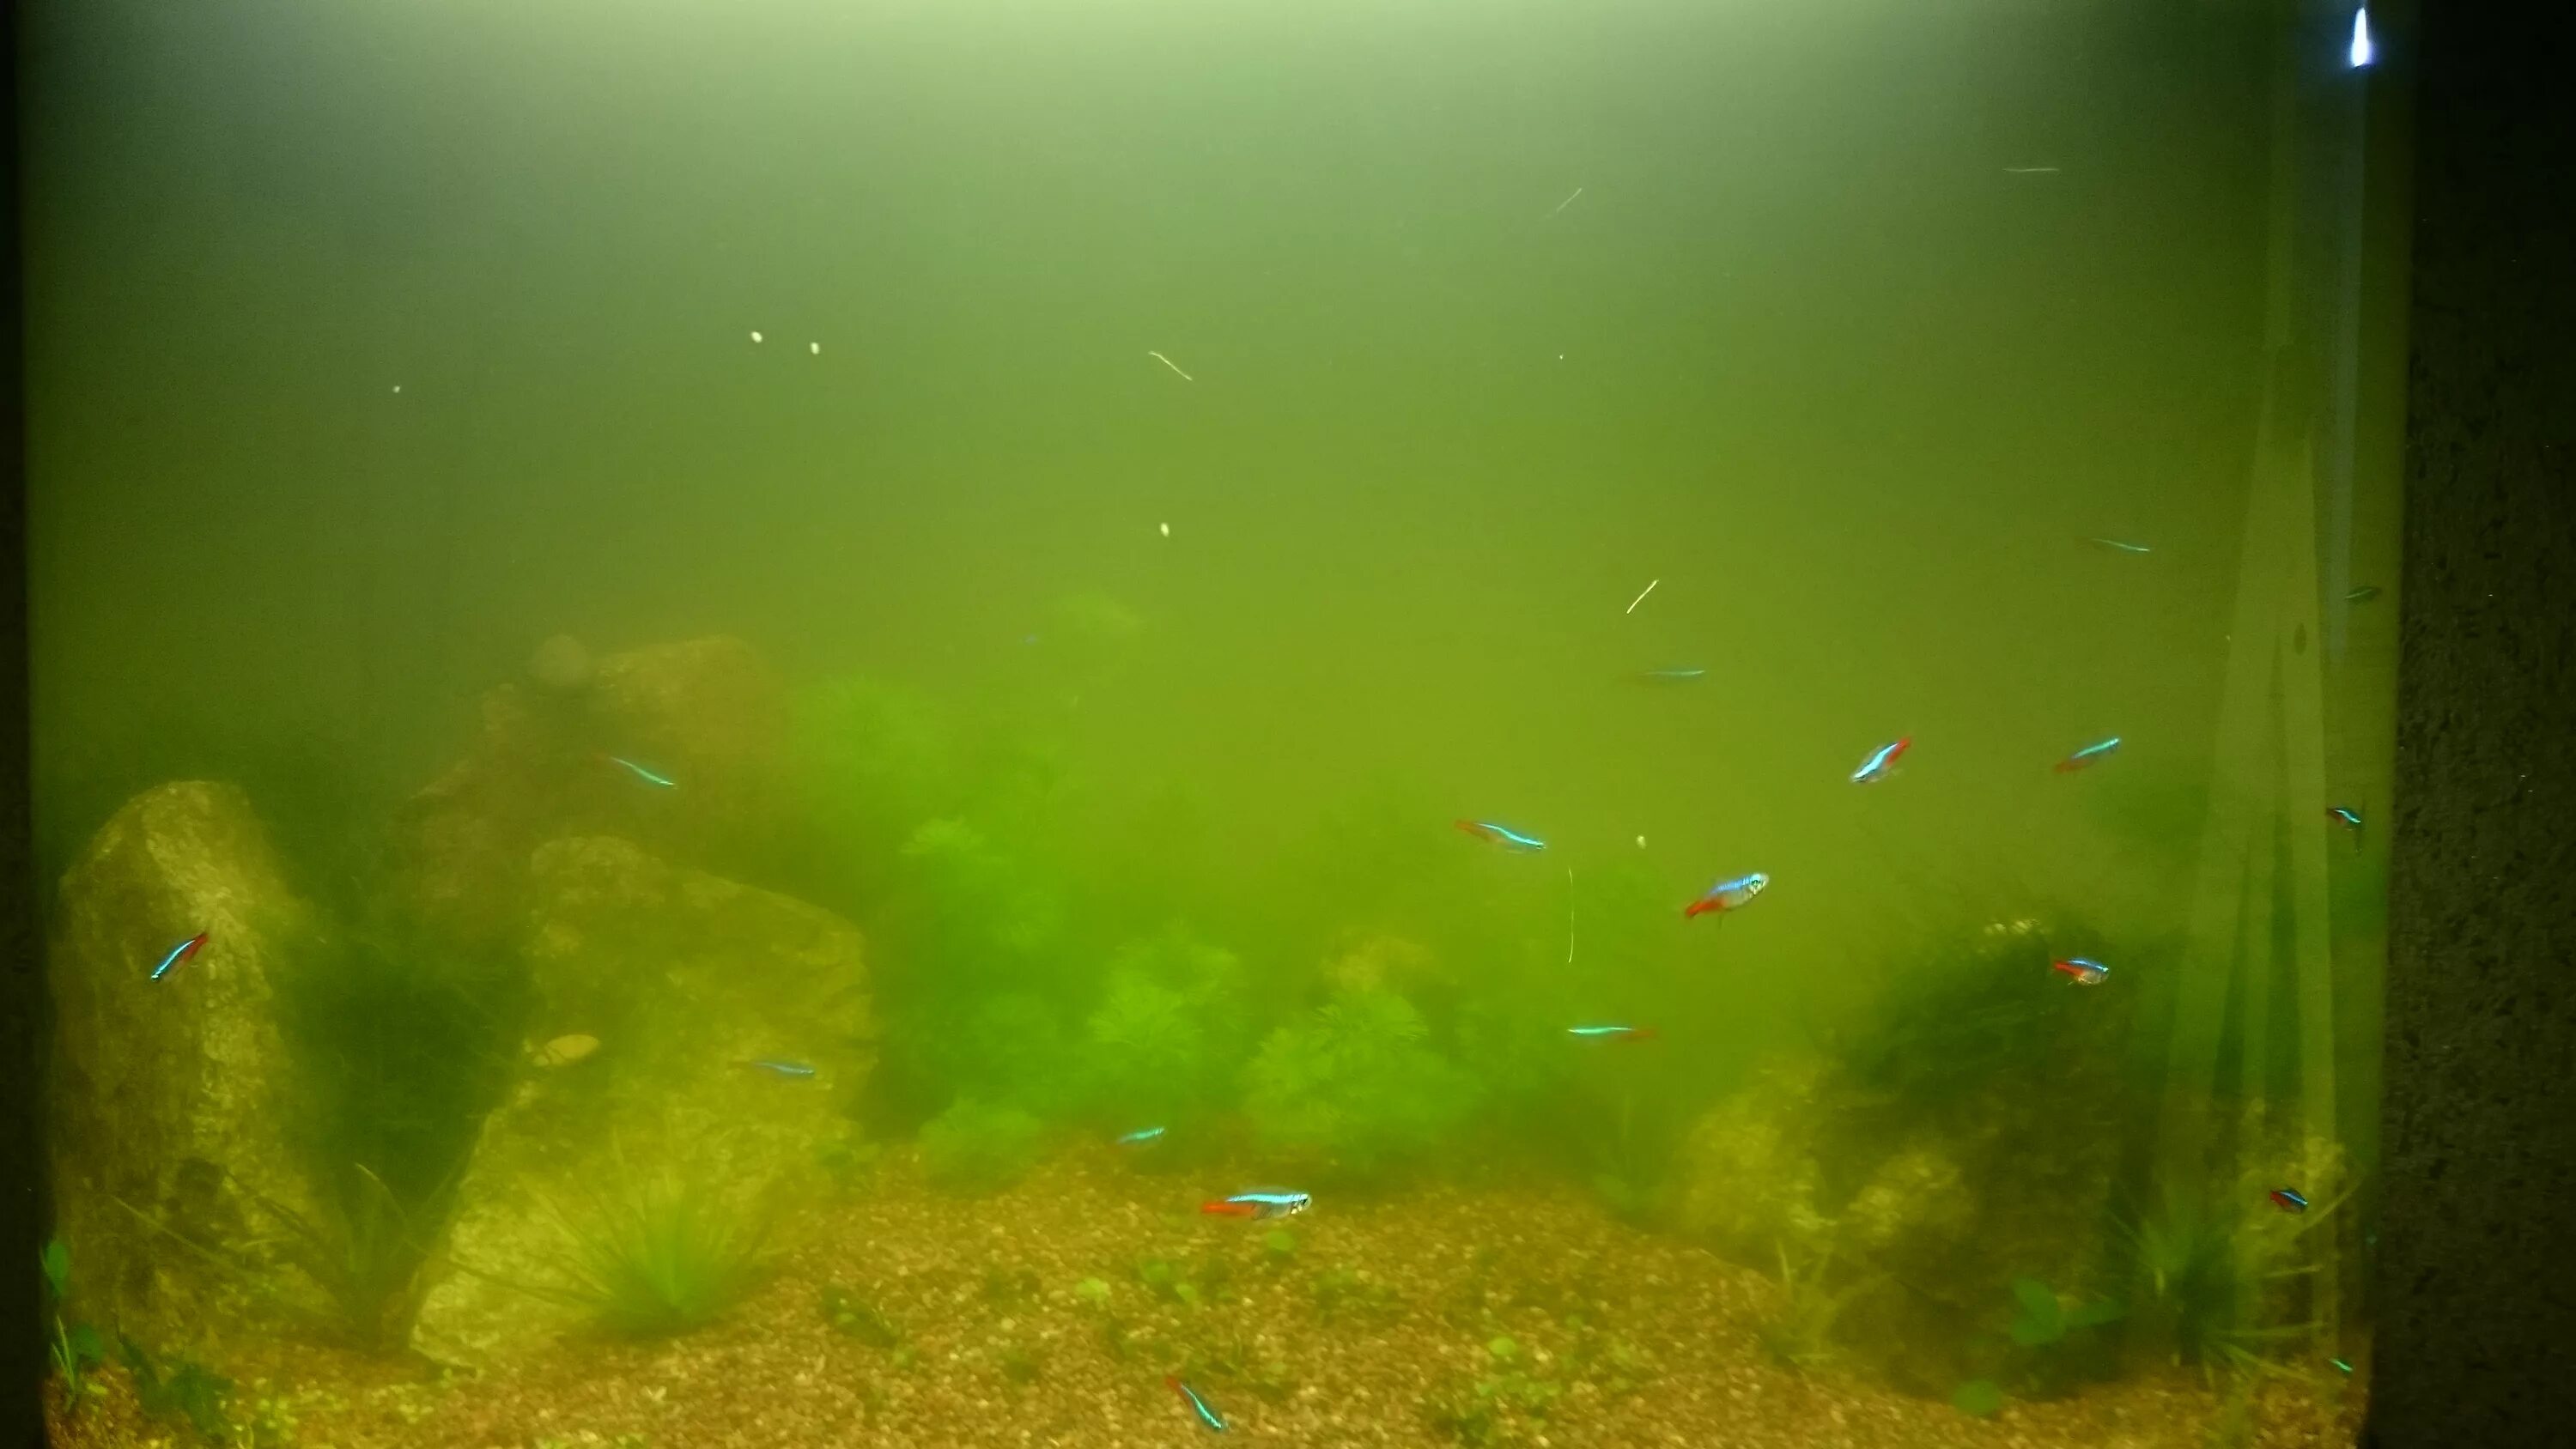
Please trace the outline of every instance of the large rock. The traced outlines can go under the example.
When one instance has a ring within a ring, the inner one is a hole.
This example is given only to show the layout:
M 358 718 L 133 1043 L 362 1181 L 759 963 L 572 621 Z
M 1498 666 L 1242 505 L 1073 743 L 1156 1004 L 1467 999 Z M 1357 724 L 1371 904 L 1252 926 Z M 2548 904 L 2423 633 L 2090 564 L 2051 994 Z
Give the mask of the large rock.
M 497 687 L 482 700 L 480 737 L 465 757 L 408 803 L 394 831 L 401 877 L 414 907 L 429 921 L 469 941 L 493 946 L 514 941 L 529 905 L 527 863 L 538 844 L 569 836 L 604 833 L 645 843 L 666 858 L 719 869 L 740 857 L 776 815 L 776 762 L 787 723 L 783 685 L 749 645 L 735 638 L 714 637 L 664 644 L 592 660 L 577 642 L 559 636 L 538 647 L 526 680 Z M 616 761 L 626 760 L 671 783 L 660 785 Z
M 315 1220 L 308 1181 L 288 1146 L 287 1125 L 296 1119 L 272 990 L 287 951 L 307 930 L 305 910 L 289 892 L 271 848 L 243 792 L 228 785 L 178 781 L 137 795 L 109 820 L 64 877 L 49 962 L 56 1015 L 50 1101 L 55 1207 L 91 1314 L 152 1345 L 199 1342 L 247 1306 L 246 1282 L 271 1278 L 290 1292 L 295 1281 L 258 1245 L 279 1239 L 279 1208 Z M 174 944 L 203 931 L 204 947 L 156 982 L 149 973 Z
M 526 1068 L 504 1105 L 487 1120 L 460 1186 L 444 1273 L 428 1291 L 413 1343 L 439 1360 L 470 1365 L 522 1354 L 580 1323 L 581 1308 L 564 1302 L 566 1218 L 578 1222 L 591 1203 L 641 1181 L 671 1181 L 706 1190 L 742 1220 L 771 1220 L 821 1185 L 823 1155 L 851 1129 L 846 1109 L 875 1062 L 874 1035 L 858 930 L 837 916 L 789 898 L 660 861 L 626 840 L 583 836 L 540 847 L 529 864 L 531 1009 Z M 814 1077 L 791 1076 L 750 1065 L 762 1060 L 812 1064 Z

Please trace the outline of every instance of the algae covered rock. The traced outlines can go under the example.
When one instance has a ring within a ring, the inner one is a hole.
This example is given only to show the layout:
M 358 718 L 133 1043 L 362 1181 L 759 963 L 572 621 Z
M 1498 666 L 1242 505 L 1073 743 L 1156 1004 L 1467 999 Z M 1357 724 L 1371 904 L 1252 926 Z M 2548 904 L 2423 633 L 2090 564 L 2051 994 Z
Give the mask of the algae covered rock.
M 513 939 L 529 905 L 527 861 L 538 844 L 576 834 L 611 834 L 645 843 L 667 858 L 716 867 L 744 856 L 779 811 L 776 771 L 787 722 L 784 686 L 750 645 L 727 636 L 688 640 L 594 658 L 578 642 L 559 635 L 539 647 L 526 682 L 498 685 L 481 701 L 479 737 L 463 758 L 406 804 L 393 832 L 401 879 L 414 910 L 466 940 L 495 944 Z
M 277 1268 L 259 1245 L 277 1239 L 277 1209 L 311 1215 L 311 1189 L 287 1142 L 297 1111 L 275 1008 L 274 976 L 307 920 L 245 795 L 231 785 L 177 781 L 135 796 L 104 825 L 64 876 L 49 963 L 56 1019 L 51 1067 L 51 1144 L 57 1217 L 99 1317 L 150 1343 L 188 1342 L 244 1307 L 244 1284 Z M 177 942 L 204 932 L 205 945 L 156 981 L 150 972 Z
M 1821 1063 L 1807 1061 L 1770 1064 L 1741 1092 L 1715 1106 L 1691 1131 L 1677 1158 L 1676 1225 L 1685 1232 L 1708 1239 L 1742 1262 L 1767 1265 L 1782 1251 L 1803 1259 L 1823 1249 L 1833 1225 L 1818 1209 L 1821 1169 L 1815 1155 L 1816 1098 L 1822 1072 Z
M 874 1033 L 860 935 L 846 920 L 792 899 L 660 860 L 628 840 L 583 836 L 555 841 L 536 850 L 529 866 L 531 1001 L 523 1073 L 484 1127 L 459 1184 L 444 1273 L 427 1293 L 413 1343 L 439 1360 L 472 1364 L 530 1350 L 590 1316 L 575 1286 L 579 1241 L 604 1206 L 685 1198 L 695 1232 L 719 1225 L 739 1243 L 821 1185 L 825 1154 L 849 1129 L 846 1107 L 875 1063 Z

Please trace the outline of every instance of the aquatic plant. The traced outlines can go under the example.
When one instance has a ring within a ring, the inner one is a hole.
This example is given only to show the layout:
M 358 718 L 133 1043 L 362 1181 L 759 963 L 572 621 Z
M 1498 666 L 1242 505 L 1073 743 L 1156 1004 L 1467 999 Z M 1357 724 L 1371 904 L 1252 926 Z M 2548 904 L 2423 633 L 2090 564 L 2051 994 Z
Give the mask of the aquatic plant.
M 2014 1280 L 2013 1291 L 2018 1310 L 2009 1331 L 2012 1342 L 2026 1348 L 2053 1346 L 2065 1340 L 2069 1334 L 2117 1321 L 2126 1312 L 2119 1303 L 2103 1300 L 2069 1306 L 2055 1291 L 2036 1279 L 2024 1278 Z
M 1980 1379 L 1963 1382 L 1953 1391 L 1951 1402 L 1960 1412 L 1979 1418 L 1991 1417 L 2000 1411 L 2005 1401 L 2005 1396 L 2001 1387 L 1991 1380 Z
M 321 1289 L 332 1306 L 340 1335 L 362 1352 L 381 1353 L 397 1350 L 406 1342 L 428 1285 L 428 1268 L 435 1245 L 435 1230 L 415 1218 L 379 1174 L 360 1162 L 326 1178 L 325 1204 L 318 1216 L 310 1216 L 243 1184 L 244 1195 L 283 1229 L 282 1256 Z M 443 1205 L 451 1189 L 443 1184 L 429 1195 Z
M 1129 942 L 1112 957 L 1103 996 L 1086 1024 L 1086 1070 L 1094 1108 L 1111 1121 L 1175 1122 L 1202 1116 L 1215 1108 L 1231 1063 L 1238 1059 L 1245 1030 L 1244 969 L 1240 957 L 1201 939 L 1177 922 L 1159 934 Z
M 819 1291 L 819 1309 L 826 1323 L 836 1331 L 875 1348 L 892 1350 L 903 1340 L 900 1330 L 875 1306 L 839 1284 L 825 1283 Z
M 234 1383 L 191 1359 L 179 1357 L 158 1360 L 139 1343 L 120 1335 L 119 1352 L 130 1377 L 139 1407 L 151 1418 L 184 1422 L 209 1444 L 233 1445 L 238 1437 L 228 1414 Z
M 765 1224 L 709 1185 L 666 1171 L 647 1174 L 629 1169 L 620 1153 L 609 1173 L 609 1180 L 571 1208 L 547 1205 L 564 1244 L 556 1259 L 563 1282 L 550 1295 L 583 1309 L 604 1332 L 623 1337 L 658 1337 L 701 1326 L 725 1312 L 753 1286 L 765 1269 Z
M 39 1261 L 47 1292 L 47 1310 L 54 1327 L 48 1339 L 48 1358 L 61 1385 L 66 1409 L 76 1412 L 97 1388 L 89 1373 L 104 1360 L 104 1347 L 96 1329 L 85 1323 L 68 1322 L 65 1315 L 72 1290 L 70 1251 L 60 1238 L 53 1238 L 41 1251 Z
M 1023 1344 L 1012 1343 L 1003 1347 L 997 1357 L 998 1366 L 1005 1379 L 1015 1384 L 1025 1386 L 1034 1382 L 1042 1375 L 1042 1365 L 1035 1352 Z
M 1204 1033 L 1183 996 L 1129 970 L 1114 974 L 1101 1004 L 1088 1021 L 1087 1070 L 1095 1103 L 1108 1120 L 1166 1122 L 1201 1107 L 1211 1064 Z
M 1426 1044 L 1427 1030 L 1419 1014 L 1401 997 L 1385 991 L 1345 990 L 1304 1023 L 1280 1028 L 1267 1038 L 1247 1073 L 1246 1113 L 1267 1146 L 1317 1156 L 1328 1165 L 1358 1176 L 1380 1175 L 1417 1164 L 1465 1120 L 1476 1102 L 1476 1082 Z
M 919 1141 L 924 1177 L 941 1190 L 967 1195 L 982 1195 L 1000 1191 L 1018 1181 L 1035 1163 L 1043 1126 L 1032 1114 L 1013 1108 L 961 1098 L 922 1128 Z
M 1833 1284 L 1831 1248 L 1803 1271 L 1794 1268 L 1784 1244 L 1777 1249 L 1782 1289 L 1781 1310 L 1759 1329 L 1762 1343 L 1776 1358 L 1793 1367 L 1812 1371 L 1837 1357 L 1833 1338 L 1837 1320 L 1851 1302 L 1883 1281 L 1876 1277 L 1861 1277 L 1837 1287 Z
M 1112 1290 L 1107 1281 L 1097 1277 L 1086 1277 L 1075 1286 L 1073 1293 L 1078 1302 L 1095 1309 L 1105 1309 L 1110 1302 Z

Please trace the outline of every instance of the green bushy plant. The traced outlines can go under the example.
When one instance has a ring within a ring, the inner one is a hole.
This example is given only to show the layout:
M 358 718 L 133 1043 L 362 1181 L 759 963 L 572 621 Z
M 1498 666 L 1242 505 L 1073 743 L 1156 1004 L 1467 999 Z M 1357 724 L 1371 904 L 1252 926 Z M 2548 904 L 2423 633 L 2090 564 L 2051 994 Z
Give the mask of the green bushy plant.
M 1092 1102 L 1105 1119 L 1123 1124 L 1169 1124 L 1211 1112 L 1239 1053 L 1245 1026 L 1244 969 L 1240 959 L 1176 924 L 1158 935 L 1130 942 L 1113 956 L 1103 996 L 1087 1022 L 1085 1051 Z
M 660 1337 L 705 1325 L 732 1307 L 756 1283 L 766 1268 L 765 1223 L 711 1184 L 670 1171 L 644 1172 L 629 1167 L 620 1153 L 603 1184 L 570 1205 L 549 1205 L 563 1243 L 556 1259 L 562 1283 L 553 1296 L 582 1308 L 602 1331 L 622 1337 Z
M 924 1177 L 942 1190 L 969 1195 L 995 1193 L 1017 1182 L 1036 1162 L 1043 1125 L 1029 1112 L 962 1097 L 922 1128 L 919 1139 Z
M 1426 1024 L 1405 998 L 1383 990 L 1345 990 L 1304 1022 L 1279 1028 L 1266 1039 L 1247 1073 L 1245 1110 L 1267 1146 L 1317 1159 L 1328 1166 L 1365 1177 L 1411 1166 L 1450 1136 L 1472 1112 L 1478 1084 L 1428 1044 Z

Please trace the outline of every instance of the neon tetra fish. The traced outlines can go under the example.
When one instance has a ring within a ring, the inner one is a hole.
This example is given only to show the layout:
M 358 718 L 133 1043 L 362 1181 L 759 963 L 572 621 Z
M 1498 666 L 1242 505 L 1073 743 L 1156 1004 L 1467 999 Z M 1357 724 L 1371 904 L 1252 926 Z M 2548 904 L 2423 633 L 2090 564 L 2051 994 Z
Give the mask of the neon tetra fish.
M 1279 1190 L 1258 1190 L 1236 1194 L 1222 1200 L 1202 1203 L 1202 1214 L 1230 1216 L 1259 1220 L 1295 1215 L 1306 1211 L 1311 1204 L 1310 1194 Z
M 2294 1189 L 2284 1187 L 2271 1190 L 2267 1196 L 2275 1206 L 2286 1212 L 2303 1213 L 2309 1208 L 2309 1201 L 2304 1195 Z
M 1210 1431 L 1221 1433 L 1228 1431 L 1226 1422 L 1201 1396 L 1177 1376 L 1166 1376 L 1165 1383 L 1176 1392 Z
M 2051 969 L 2069 976 L 2074 984 L 2091 985 L 2101 984 L 2108 976 L 2110 969 L 2102 963 L 2085 958 L 2077 957 L 2051 962 Z
M 1459 820 L 1453 823 L 1457 829 L 1513 851 L 1542 851 L 1546 849 L 1545 841 L 1518 832 L 1496 823 Z
M 783 1077 L 801 1079 L 817 1076 L 817 1068 L 810 1064 L 799 1061 L 775 1059 L 759 1059 L 743 1062 L 744 1066 Z
M 664 789 L 676 788 L 676 782 L 636 762 L 619 757 L 603 754 L 599 757 L 604 761 L 621 767 L 649 785 Z
M 2117 750 L 2121 743 L 2121 738 L 2114 736 L 2078 749 L 2057 763 L 2054 769 L 2059 773 L 2068 773 L 2083 769 L 2106 757 Z
M 1659 1034 L 1656 1028 L 1621 1025 L 1587 1025 L 1567 1028 L 1568 1034 L 1579 1039 L 1633 1042 L 1653 1039 Z
M 208 940 L 209 933 L 201 932 L 174 945 L 151 971 L 148 980 L 160 980 L 178 965 L 193 957 Z
M 2364 823 L 2363 818 L 2358 811 L 2345 806 L 2328 806 L 2326 812 L 2330 818 L 2356 836 L 2361 833 Z
M 1767 888 L 1771 880 L 1765 873 L 1757 871 L 1731 879 L 1719 881 L 1700 897 L 1685 907 L 1683 913 L 1686 919 L 1709 913 L 1723 914 L 1741 908 Z
M 1850 782 L 1858 784 L 1872 783 L 1888 778 L 1896 763 L 1911 745 L 1909 736 L 1879 747 L 1870 754 L 1850 776 Z
M 2092 544 L 2110 550 L 2132 554 L 2143 555 L 2151 552 L 2150 546 L 2106 537 L 2097 536 L 2086 539 Z
M 1116 1145 L 1127 1146 L 1139 1146 L 1151 1143 L 1161 1138 L 1166 1133 L 1166 1127 L 1155 1126 L 1122 1134 L 1115 1139 Z

